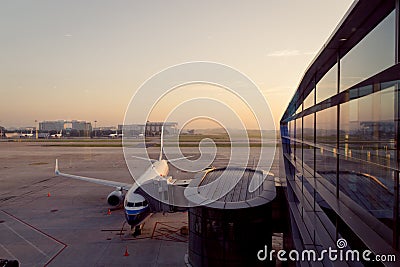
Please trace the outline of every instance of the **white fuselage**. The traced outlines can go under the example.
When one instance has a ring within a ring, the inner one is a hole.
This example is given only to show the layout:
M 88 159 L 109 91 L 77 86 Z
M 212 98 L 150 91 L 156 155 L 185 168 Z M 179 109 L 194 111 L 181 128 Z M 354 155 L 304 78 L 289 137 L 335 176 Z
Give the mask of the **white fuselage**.
M 125 215 L 127 222 L 132 226 L 139 225 L 147 216 L 150 212 L 149 208 L 148 203 L 142 195 L 135 193 L 138 187 L 147 181 L 152 180 L 158 177 L 162 177 L 166 178 L 168 174 L 169 170 L 168 164 L 166 160 L 162 160 L 158 161 L 155 161 L 136 181 L 137 186 L 132 186 L 128 191 L 125 197 L 124 205 Z

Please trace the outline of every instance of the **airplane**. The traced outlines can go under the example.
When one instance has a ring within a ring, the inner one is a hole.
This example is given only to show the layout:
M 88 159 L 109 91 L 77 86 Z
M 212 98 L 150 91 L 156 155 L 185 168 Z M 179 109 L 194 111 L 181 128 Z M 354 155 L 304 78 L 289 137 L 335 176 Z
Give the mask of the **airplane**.
M 21 137 L 25 137 L 29 138 L 33 137 L 34 133 L 33 135 L 33 131 L 32 128 L 30 133 L 21 134 Z
M 24 136 L 20 133 L 16 132 L 11 132 L 13 133 L 5 133 L 6 138 L 20 138 Z
M 187 186 L 191 180 L 178 181 L 168 176 L 169 169 L 168 162 L 170 162 L 192 157 L 193 156 L 177 158 L 169 160 L 163 159 L 163 128 L 161 134 L 161 147 L 158 160 L 151 159 L 151 166 L 132 184 L 86 177 L 64 173 L 59 170 L 58 163 L 58 159 L 56 159 L 55 168 L 55 175 L 90 182 L 115 188 L 116 189 L 107 196 L 107 201 L 109 205 L 118 207 L 123 203 L 126 222 L 131 226 L 131 229 L 135 229 L 134 235 L 140 234 L 142 224 L 152 213 L 148 202 L 144 196 L 135 192 L 144 182 L 156 179 L 164 179 L 169 184 L 180 186 Z M 144 158 L 133 156 L 136 158 L 148 160 L 148 158 Z
M 113 138 L 119 138 L 123 137 L 123 134 L 118 134 L 118 131 L 115 131 L 117 132 L 108 135 L 108 137 Z
M 51 138 L 61 138 L 62 136 L 62 130 L 59 131 L 61 132 L 54 134 L 50 135 Z

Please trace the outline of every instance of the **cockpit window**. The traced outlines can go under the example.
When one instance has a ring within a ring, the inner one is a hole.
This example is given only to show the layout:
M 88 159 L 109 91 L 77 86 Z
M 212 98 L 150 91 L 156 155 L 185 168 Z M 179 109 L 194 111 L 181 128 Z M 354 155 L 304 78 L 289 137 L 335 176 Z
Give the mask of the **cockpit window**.
M 147 206 L 148 204 L 148 203 L 146 200 L 142 202 L 135 202 L 137 203 L 131 202 L 127 202 L 127 205 L 125 206 L 130 207 L 138 207 Z

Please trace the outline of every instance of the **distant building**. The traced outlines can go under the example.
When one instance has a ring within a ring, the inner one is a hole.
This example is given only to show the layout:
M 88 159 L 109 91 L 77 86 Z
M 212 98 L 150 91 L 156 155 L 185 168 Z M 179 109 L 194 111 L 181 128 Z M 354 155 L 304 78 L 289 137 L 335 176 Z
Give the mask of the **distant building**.
M 124 136 L 131 137 L 136 137 L 140 135 L 144 135 L 145 131 L 145 125 L 143 124 L 130 124 L 128 125 L 118 125 L 118 132 L 120 132 L 124 133 Z
M 123 132 L 121 131 L 120 131 L 114 126 L 101 126 L 103 127 L 99 127 L 93 128 L 92 135 L 92 137 L 111 137 L 112 134 L 116 134 L 118 135 L 114 137 L 119 137 L 117 136 Z
M 114 132 L 118 130 L 115 126 L 101 126 L 103 127 L 98 127 L 92 129 L 95 131 L 114 131 Z
M 39 131 L 44 132 L 54 133 L 62 131 L 65 136 L 88 137 L 90 136 L 92 129 L 91 123 L 90 122 L 74 120 L 69 121 L 65 120 L 60 120 L 56 121 L 47 121 L 39 122 Z
M 0 138 L 3 138 L 6 130 L 4 127 L 0 126 Z
M 70 121 L 64 120 L 59 120 L 57 121 L 47 121 L 39 122 L 39 130 L 42 131 L 58 131 L 71 129 L 76 130 L 87 130 L 92 129 L 91 123 L 90 122 L 74 120 Z
M 39 122 L 39 130 L 42 131 L 60 131 L 64 129 L 64 125 L 65 121 L 64 120 L 61 120 L 57 121 L 47 121 Z
M 177 122 L 148 122 L 145 124 L 136 124 L 122 125 L 118 125 L 118 131 L 123 131 L 125 137 L 126 136 L 137 136 L 141 135 L 150 136 L 157 136 L 161 135 L 161 127 L 164 126 L 164 134 L 167 135 L 174 135 L 178 133 L 179 131 Z
M 173 135 L 178 133 L 178 123 L 176 122 L 147 122 L 146 125 L 146 136 L 157 136 L 161 135 L 161 128 L 164 127 L 164 134 L 167 135 Z

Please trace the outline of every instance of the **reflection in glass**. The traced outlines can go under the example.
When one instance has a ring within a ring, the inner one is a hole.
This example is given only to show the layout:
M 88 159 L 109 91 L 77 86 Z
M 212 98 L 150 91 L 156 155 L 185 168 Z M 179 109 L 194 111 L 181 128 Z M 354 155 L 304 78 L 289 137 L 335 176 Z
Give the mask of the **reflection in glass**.
M 288 129 L 289 135 L 291 138 L 295 138 L 295 130 L 294 126 L 295 127 L 294 123 L 295 121 L 293 120 L 289 122 L 288 123 Z
M 303 118 L 304 122 L 303 135 L 303 140 L 310 142 L 314 142 L 314 114 L 311 114 L 304 117 Z
M 291 138 L 295 138 L 295 121 L 293 120 L 288 122 L 288 127 L 289 137 Z M 294 159 L 295 147 L 295 142 L 292 140 L 288 140 L 289 143 L 290 141 L 290 156 L 293 160 Z
M 316 91 L 316 103 L 318 103 L 336 94 L 337 92 L 337 70 L 338 72 L 337 64 L 335 64 L 324 76 L 317 84 Z
M 394 192 L 394 173 L 393 169 L 395 166 L 395 126 L 394 121 L 395 115 L 395 86 L 386 87 L 386 85 L 381 85 L 382 90 L 351 101 L 341 105 L 340 116 L 340 152 L 339 173 L 340 177 L 339 184 L 340 192 L 347 195 L 360 206 L 369 212 L 388 226 L 392 224 Z
M 316 141 L 318 146 L 316 150 L 316 172 L 335 186 L 336 186 L 336 175 L 337 155 L 336 151 L 337 133 L 337 107 L 335 106 L 319 112 L 315 115 L 317 116 L 316 123 Z
M 306 98 L 304 102 L 304 109 L 306 109 L 314 105 L 315 89 L 313 89 Z
M 302 113 L 303 108 L 302 110 L 303 106 L 304 105 L 300 104 L 295 113 L 296 114 L 300 113 L 301 111 Z
M 296 139 L 298 140 L 302 140 L 302 118 L 298 118 L 300 119 L 296 119 Z
M 380 91 L 348 102 L 341 105 L 340 132 L 340 148 L 345 157 L 351 157 L 375 163 L 389 167 L 394 167 L 394 140 L 395 136 L 394 113 L 394 107 L 395 103 L 394 86 L 392 86 Z
M 296 140 L 302 141 L 302 118 L 300 118 L 296 120 Z M 297 142 L 295 146 L 295 154 L 297 159 L 302 160 L 302 143 L 298 142 Z
M 314 145 L 313 147 L 314 141 L 314 114 L 309 114 L 311 115 L 306 116 L 303 118 L 304 122 L 303 135 L 303 140 L 307 142 L 303 145 L 303 160 L 305 164 L 314 169 Z
M 395 64 L 395 13 L 393 10 L 385 19 L 345 56 L 341 60 L 340 70 L 341 72 L 340 89 L 342 91 L 375 74 Z
M 323 145 L 328 147 L 331 149 L 336 147 L 337 123 L 337 108 L 336 106 L 321 111 L 316 114 L 317 117 L 316 122 L 317 131 L 316 129 L 316 141 L 318 145 Z
M 295 151 L 296 159 L 300 160 L 301 162 L 302 160 L 302 156 L 303 158 L 302 151 L 302 143 L 298 142 L 296 142 L 295 144 L 296 148 L 295 146 Z

